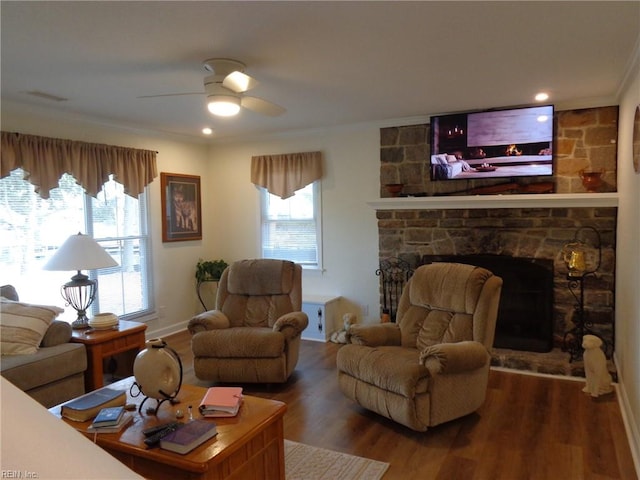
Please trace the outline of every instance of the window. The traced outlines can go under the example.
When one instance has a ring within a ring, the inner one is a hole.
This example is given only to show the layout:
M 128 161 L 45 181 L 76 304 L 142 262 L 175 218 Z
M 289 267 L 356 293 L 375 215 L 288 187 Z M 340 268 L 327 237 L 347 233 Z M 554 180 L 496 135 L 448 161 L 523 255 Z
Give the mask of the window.
M 118 262 L 118 266 L 86 272 L 93 279 L 98 280 L 98 296 L 90 308 L 89 317 L 99 312 L 112 312 L 124 319 L 133 319 L 149 314 L 153 309 L 151 274 L 150 245 L 147 230 L 147 198 L 145 192 L 136 199 L 124 194 L 123 186 L 110 178 L 96 198 L 84 194 L 83 190 L 70 175 L 64 174 L 59 181 L 59 188 L 51 190 L 49 199 L 45 200 L 35 193 L 32 185 L 22 179 L 23 173 L 19 168 L 0 181 L 0 229 L 2 233 L 0 240 L 0 284 L 14 284 L 22 300 L 29 302 L 64 306 L 59 287 L 70 280 L 73 272 L 45 272 L 42 267 L 59 246 L 71 235 L 80 232 L 90 235 Z M 74 321 L 75 311 L 67 306 L 61 318 Z
M 260 188 L 261 196 L 261 253 L 263 258 L 286 259 L 300 264 L 305 268 L 314 268 L 321 269 L 321 215 L 320 182 L 316 181 L 297 191 L 293 196 L 284 200 L 277 196 L 270 193 L 265 188 Z

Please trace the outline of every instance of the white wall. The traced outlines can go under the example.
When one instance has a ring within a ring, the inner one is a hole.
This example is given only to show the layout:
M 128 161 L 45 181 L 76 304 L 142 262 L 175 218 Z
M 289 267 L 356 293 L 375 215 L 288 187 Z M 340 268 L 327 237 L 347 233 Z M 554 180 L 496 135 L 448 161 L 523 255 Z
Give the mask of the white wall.
M 623 411 L 626 411 L 628 423 L 631 427 L 631 445 L 636 465 L 636 469 L 640 472 L 640 289 L 640 173 L 634 171 L 632 160 L 633 126 L 635 111 L 640 104 L 640 58 L 636 55 L 636 63 L 622 93 L 620 100 L 618 150 L 618 189 L 620 196 L 618 215 L 616 281 L 616 338 L 615 353 L 620 379 L 620 387 L 623 404 Z
M 258 190 L 250 181 L 251 156 L 258 155 L 322 150 L 324 161 L 324 175 L 322 181 L 322 211 L 324 272 L 305 271 L 303 275 L 303 294 L 326 295 L 339 295 L 343 297 L 342 310 L 356 313 L 360 322 L 379 318 L 378 278 L 374 275 L 378 264 L 378 236 L 375 210 L 365 204 L 379 196 L 379 126 L 368 125 L 279 137 L 275 139 L 245 141 L 212 146 L 210 151 L 212 198 L 211 210 L 216 219 L 216 224 L 209 224 L 204 233 L 213 243 L 207 242 L 207 249 L 220 254 L 227 262 L 259 256 L 259 201 Z
M 158 151 L 157 160 L 158 172 L 178 173 L 199 175 L 204 186 L 209 173 L 207 145 L 169 139 L 165 136 L 158 136 L 122 130 L 112 126 L 91 122 L 77 116 L 55 114 L 44 109 L 30 109 L 3 101 L 2 108 L 2 130 L 52 137 L 152 150 Z M 149 186 L 153 269 L 155 300 L 159 318 L 151 319 L 148 323 L 148 334 L 158 335 L 175 330 L 174 323 L 185 322 L 194 314 L 200 311 L 194 288 L 195 284 L 194 274 L 197 261 L 205 256 L 204 240 L 200 241 L 162 243 L 160 196 L 160 175 Z M 210 204 L 210 192 L 203 187 L 202 205 Z M 205 215 L 203 219 L 203 229 L 208 227 L 213 220 Z M 60 287 L 52 284 L 51 288 L 57 291 Z

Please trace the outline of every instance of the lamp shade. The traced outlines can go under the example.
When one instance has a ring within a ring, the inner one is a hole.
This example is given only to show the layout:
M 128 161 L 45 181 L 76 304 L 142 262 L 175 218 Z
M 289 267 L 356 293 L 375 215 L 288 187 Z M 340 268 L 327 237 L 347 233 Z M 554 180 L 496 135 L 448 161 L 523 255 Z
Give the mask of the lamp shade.
M 46 263 L 43 268 L 44 270 L 57 271 L 72 271 L 89 270 L 117 266 L 118 264 L 92 237 L 80 233 L 69 237 Z

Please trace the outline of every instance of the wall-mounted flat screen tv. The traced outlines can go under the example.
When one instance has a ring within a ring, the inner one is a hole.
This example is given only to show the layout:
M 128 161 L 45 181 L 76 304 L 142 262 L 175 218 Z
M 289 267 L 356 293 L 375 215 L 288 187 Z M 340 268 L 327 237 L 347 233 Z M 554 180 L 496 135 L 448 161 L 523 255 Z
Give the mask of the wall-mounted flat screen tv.
M 478 179 L 541 176 L 553 175 L 554 106 L 548 105 L 501 109 L 434 116 L 431 117 L 431 151 L 430 170 L 431 180 L 474 180 Z

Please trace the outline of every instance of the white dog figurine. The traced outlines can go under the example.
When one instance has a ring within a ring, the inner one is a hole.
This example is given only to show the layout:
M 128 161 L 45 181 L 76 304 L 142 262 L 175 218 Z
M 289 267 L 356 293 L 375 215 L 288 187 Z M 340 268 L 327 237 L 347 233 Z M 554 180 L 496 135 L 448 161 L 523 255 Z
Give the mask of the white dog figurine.
M 596 336 L 592 335 L 584 335 L 582 346 L 585 349 L 583 355 L 586 378 L 586 385 L 582 390 L 594 397 L 612 392 L 612 378 L 607 368 L 607 362 L 604 353 L 601 348 L 602 340 Z
M 343 315 L 343 329 L 339 331 L 333 332 L 330 339 L 333 343 L 337 343 L 346 344 L 347 340 L 346 336 L 349 328 L 355 322 L 356 316 L 352 313 L 347 313 Z

